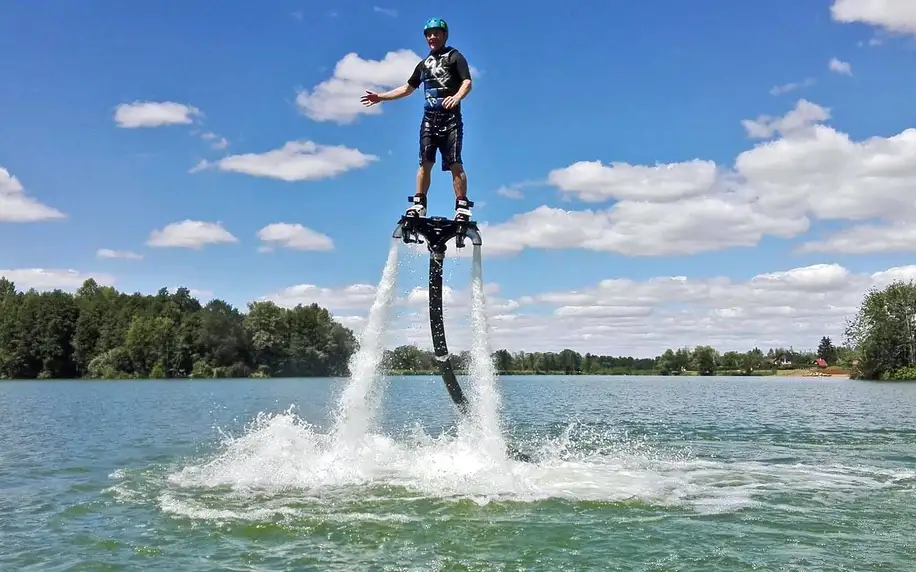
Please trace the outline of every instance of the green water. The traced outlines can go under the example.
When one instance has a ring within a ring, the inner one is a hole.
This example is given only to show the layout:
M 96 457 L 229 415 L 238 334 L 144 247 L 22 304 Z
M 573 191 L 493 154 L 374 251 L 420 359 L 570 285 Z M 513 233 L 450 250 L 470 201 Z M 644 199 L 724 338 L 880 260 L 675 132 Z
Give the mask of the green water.
M 504 418 L 513 442 L 539 458 L 534 464 L 517 462 L 488 453 L 480 442 L 452 434 L 453 411 L 440 379 L 395 378 L 387 388 L 376 433 L 359 451 L 335 452 L 326 437 L 337 384 L 331 380 L 0 382 L 0 569 L 13 571 L 140 570 L 192 571 L 365 570 L 661 570 L 731 571 L 916 570 L 916 384 L 887 384 L 825 379 L 741 378 L 505 377 L 501 382 Z

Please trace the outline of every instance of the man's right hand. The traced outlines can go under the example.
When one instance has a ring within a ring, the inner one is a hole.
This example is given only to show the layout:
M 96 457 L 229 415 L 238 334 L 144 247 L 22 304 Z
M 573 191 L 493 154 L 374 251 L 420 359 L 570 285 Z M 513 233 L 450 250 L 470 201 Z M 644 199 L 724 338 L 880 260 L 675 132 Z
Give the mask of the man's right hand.
M 382 101 L 380 97 L 377 93 L 367 90 L 365 95 L 361 96 L 361 101 L 363 105 L 368 107 L 376 104 Z

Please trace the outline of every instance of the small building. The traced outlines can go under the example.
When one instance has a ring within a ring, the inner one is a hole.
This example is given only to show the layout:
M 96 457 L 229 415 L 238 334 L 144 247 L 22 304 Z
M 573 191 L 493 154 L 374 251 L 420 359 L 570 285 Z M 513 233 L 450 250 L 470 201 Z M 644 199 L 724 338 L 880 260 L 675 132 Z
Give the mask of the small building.
M 815 364 L 820 368 L 824 368 L 828 367 L 828 365 L 826 361 L 822 358 L 818 358 L 815 360 Z

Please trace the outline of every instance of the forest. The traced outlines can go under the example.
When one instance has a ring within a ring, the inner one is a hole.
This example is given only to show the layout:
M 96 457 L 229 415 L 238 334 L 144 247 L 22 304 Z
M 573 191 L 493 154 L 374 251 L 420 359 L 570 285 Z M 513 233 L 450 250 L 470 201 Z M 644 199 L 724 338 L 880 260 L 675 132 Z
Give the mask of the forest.
M 111 379 L 207 377 L 302 377 L 347 375 L 347 361 L 357 346 L 353 332 L 334 321 L 328 311 L 315 305 L 284 309 L 271 302 L 252 302 L 244 314 L 222 300 L 212 300 L 204 306 L 183 287 L 172 293 L 162 288 L 154 295 L 126 294 L 88 279 L 73 295 L 59 290 L 18 292 L 14 284 L 5 278 L 0 279 L 0 379 L 35 379 L 100 378 Z
M 327 310 L 315 304 L 284 308 L 268 301 L 250 302 L 244 312 L 217 298 L 203 305 L 185 288 L 159 290 L 156 294 L 124 293 L 89 279 L 73 294 L 61 291 L 20 291 L 7 278 L 0 278 L 0 379 L 63 379 L 86 378 L 115 379 L 162 378 L 333 377 L 349 375 L 348 362 L 359 345 L 354 332 L 337 322 Z M 868 291 L 856 316 L 846 324 L 847 343 L 836 347 L 828 335 L 820 338 L 816 351 L 776 348 L 721 352 L 710 346 L 671 348 L 654 358 L 584 354 L 567 348 L 554 352 L 513 352 L 501 348 L 492 354 L 499 374 L 634 375 L 768 375 L 783 369 L 813 368 L 817 359 L 848 369 L 854 379 L 916 379 L 916 285 L 897 282 L 881 290 Z M 384 351 L 383 365 L 393 374 L 436 374 L 438 365 L 431 350 L 405 345 Z M 459 374 L 467 370 L 467 351 L 455 354 L 454 361 Z

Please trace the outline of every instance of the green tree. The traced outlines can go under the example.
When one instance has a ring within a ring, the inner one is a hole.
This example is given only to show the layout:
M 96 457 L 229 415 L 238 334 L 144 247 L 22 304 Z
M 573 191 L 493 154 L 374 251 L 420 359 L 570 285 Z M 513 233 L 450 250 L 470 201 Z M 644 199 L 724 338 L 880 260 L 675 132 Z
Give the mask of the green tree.
M 69 378 L 78 377 L 115 378 L 159 377 L 241 377 L 256 371 L 259 375 L 296 376 L 346 376 L 348 360 L 357 347 L 353 332 L 336 322 L 328 311 L 314 304 L 287 309 L 268 302 L 252 303 L 247 316 L 220 299 L 203 306 L 184 287 L 172 292 L 164 288 L 153 295 L 125 294 L 87 279 L 73 295 L 61 291 L 20 293 L 12 282 L 0 276 L 0 378 Z
M 714 375 L 717 369 L 719 357 L 717 351 L 710 346 L 698 346 L 694 349 L 693 356 L 693 361 L 695 369 L 700 375 L 707 376 Z
M 857 364 L 853 370 L 852 377 L 863 379 L 883 379 L 900 378 L 913 379 L 916 375 L 916 325 L 916 285 L 912 282 L 896 281 L 882 290 L 872 289 L 866 294 L 856 315 L 847 325 L 846 334 L 849 344 L 854 348 Z
M 817 357 L 818 357 L 824 360 L 829 364 L 835 364 L 837 361 L 837 350 L 828 336 L 824 336 L 820 340 L 817 351 Z

